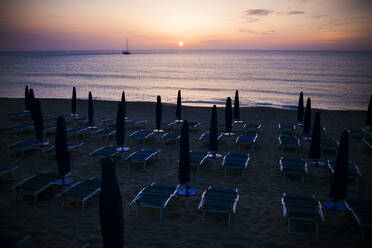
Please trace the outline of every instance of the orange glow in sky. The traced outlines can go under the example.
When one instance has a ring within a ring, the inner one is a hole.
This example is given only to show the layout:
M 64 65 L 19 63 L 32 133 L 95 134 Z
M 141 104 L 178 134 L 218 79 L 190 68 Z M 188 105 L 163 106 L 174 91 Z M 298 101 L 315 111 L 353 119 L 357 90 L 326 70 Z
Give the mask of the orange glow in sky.
M 175 49 L 175 41 L 180 36 L 190 50 L 323 50 L 372 50 L 372 0 L 261 0 L 254 1 L 238 0 L 226 1 L 222 0 L 184 1 L 160 0 L 130 0 L 126 1 L 108 0 L 63 0 L 1 0 L 0 5 L 0 50 L 120 50 L 126 36 L 130 41 L 131 50 Z

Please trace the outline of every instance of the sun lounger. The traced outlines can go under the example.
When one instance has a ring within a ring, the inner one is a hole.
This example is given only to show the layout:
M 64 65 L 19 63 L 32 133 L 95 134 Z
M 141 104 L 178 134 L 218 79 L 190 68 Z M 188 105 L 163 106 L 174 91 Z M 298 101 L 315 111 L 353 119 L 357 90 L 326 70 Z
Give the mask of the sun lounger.
M 346 207 L 351 211 L 361 230 L 361 235 L 363 239 L 365 236 L 365 229 L 367 228 L 371 228 L 372 226 L 372 199 L 364 198 L 351 198 L 345 200 Z
M 372 137 L 366 137 L 361 140 L 364 142 L 371 150 L 372 148 Z
M 94 246 L 90 244 L 86 244 L 81 248 L 100 248 L 98 246 Z
M 147 120 L 126 120 L 125 123 L 126 123 L 126 127 L 131 128 L 137 128 L 144 127 L 144 126 L 147 122 Z
M 79 127 L 67 128 L 66 130 L 66 134 L 68 135 L 72 135 L 76 141 L 78 135 L 83 133 L 89 129 L 87 127 L 83 127 L 77 126 Z
M 286 182 L 286 175 L 289 174 L 296 175 L 300 175 L 301 177 L 302 183 L 304 183 L 304 178 L 306 173 L 307 174 L 308 173 L 307 164 L 305 160 L 300 158 L 293 158 L 281 157 L 280 162 L 279 160 L 280 166 L 280 170 L 282 174 L 282 183 L 285 184 Z
M 19 168 L 16 166 L 0 166 L 0 175 L 2 175 L 8 173 L 17 169 Z
M 358 178 L 361 176 L 361 173 L 358 166 L 356 164 L 349 162 L 348 167 L 348 178 L 354 181 L 354 186 L 348 186 L 351 188 L 358 188 L 359 182 Z M 334 161 L 328 160 L 328 166 L 332 175 L 334 175 L 334 173 L 336 161 Z
M 209 142 L 209 132 L 206 132 L 204 133 L 200 136 L 199 141 L 200 141 L 205 144 L 208 144 Z M 217 137 L 217 140 L 220 140 L 223 136 L 223 132 L 220 132 Z
M 139 130 L 141 131 L 136 131 L 129 135 L 130 138 L 131 136 L 134 140 L 141 141 L 144 143 L 145 143 L 145 141 L 154 135 L 154 132 L 149 130 Z
M 85 207 L 85 202 L 101 191 L 101 179 L 97 177 L 93 177 L 83 181 L 81 181 L 73 185 L 69 188 L 62 192 L 57 195 L 56 197 L 62 197 L 62 209 L 64 206 L 65 200 L 78 201 L 82 203 L 82 211 Z
M 227 175 L 227 169 L 231 168 L 235 168 L 243 170 L 242 171 L 242 176 L 244 176 L 244 172 L 248 165 L 248 163 L 250 159 L 249 154 L 243 154 L 229 153 L 223 157 L 222 166 L 224 166 L 224 177 L 228 176 Z
M 322 138 L 321 143 L 322 154 L 324 154 L 325 151 L 332 151 L 337 152 L 339 146 L 339 142 L 337 140 L 330 138 Z
M 354 138 L 355 137 L 363 137 L 363 136 L 365 133 L 365 129 L 357 127 L 352 127 L 354 128 L 347 128 L 348 132 L 349 130 L 350 137 Z
M 19 112 L 9 113 L 8 116 L 13 119 L 23 119 L 29 117 L 30 117 L 30 112 L 28 111 L 23 111 Z
M 20 135 L 24 132 L 27 131 L 32 130 L 34 129 L 34 125 L 33 122 L 26 122 L 24 123 L 17 123 L 13 125 L 10 126 L 9 128 L 10 128 L 12 133 L 16 133 Z
M 208 157 L 208 153 L 206 152 L 202 152 L 190 151 L 190 166 L 192 167 L 196 167 L 197 169 L 197 173 L 199 173 L 200 167 L 207 158 Z
M 284 135 L 283 134 L 279 136 L 279 143 L 281 147 L 281 153 L 285 152 L 284 151 L 284 149 L 295 149 L 297 154 L 298 150 L 299 152 L 300 146 L 300 141 L 296 136 Z
M 15 143 L 9 146 L 10 149 L 14 149 L 21 152 L 21 158 L 22 160 L 24 156 L 24 152 L 31 149 L 36 147 L 40 145 L 40 141 L 36 140 L 26 140 Z
M 223 213 L 228 215 L 228 224 L 232 223 L 231 222 L 231 215 L 235 213 L 237 205 L 239 198 L 238 189 L 224 188 L 220 188 L 209 186 L 207 190 L 202 194 L 201 200 L 198 206 L 198 210 L 202 210 L 202 223 L 206 222 L 205 221 L 205 216 L 206 212 L 210 212 Z
M 93 133 L 96 137 L 102 137 L 107 139 L 107 143 L 108 142 L 111 136 L 116 135 L 116 128 L 102 128 L 104 129 L 100 129 Z
M 135 152 L 134 152 L 128 156 L 125 160 L 128 160 L 128 169 L 130 169 L 130 165 L 134 163 L 143 163 L 145 169 L 146 165 L 146 163 L 147 161 L 155 156 L 160 153 L 161 149 L 143 149 Z
M 288 233 L 293 234 L 300 234 L 302 235 L 306 233 L 302 232 L 291 231 L 291 221 L 298 221 L 315 223 L 315 233 L 317 236 L 319 232 L 318 229 L 319 223 L 325 221 L 325 219 L 322 211 L 322 207 L 319 200 L 313 195 L 304 195 L 292 194 L 284 193 L 282 200 L 283 211 L 283 215 L 288 221 Z
M 258 133 L 262 126 L 262 124 L 260 123 L 246 123 L 245 125 L 244 123 L 243 129 L 244 129 L 246 133 Z
M 136 205 L 136 219 L 139 215 L 139 207 L 160 208 L 160 222 L 162 219 L 163 211 L 166 207 L 171 199 L 176 193 L 179 186 L 177 185 L 172 185 L 156 183 L 154 182 L 148 187 L 144 187 L 131 202 L 130 205 Z
M 31 236 L 7 236 L 2 234 L 0 234 L 0 244 L 2 248 L 10 248 L 15 247 L 19 245 L 22 245 L 22 243 L 31 238 L 29 237 Z
M 68 151 L 70 151 L 76 149 L 80 149 L 80 148 L 84 143 L 82 142 L 80 143 L 67 143 L 67 147 Z M 49 157 L 49 153 L 54 152 L 55 154 L 55 146 L 52 146 L 44 150 L 45 154 L 46 152 L 46 158 L 48 161 Z
M 177 146 L 179 139 L 180 141 L 181 135 L 179 132 L 169 132 L 167 133 L 166 133 L 161 137 L 163 141 L 163 145 L 165 145 L 167 143 L 171 142 L 173 143 L 174 142 Z
M 34 198 L 34 205 L 37 201 L 38 195 L 49 187 L 54 184 L 54 183 L 59 177 L 58 173 L 49 171 L 48 171 L 41 173 L 37 174 L 25 179 L 16 185 L 12 187 L 12 189 L 17 191 L 17 192 L 21 191 L 25 194 L 32 195 Z
M 280 133 L 280 134 L 284 134 L 291 135 L 293 134 L 296 128 L 295 125 L 291 124 L 282 124 L 282 123 L 278 125 Z
M 123 155 L 124 151 L 120 151 L 119 147 L 115 145 L 110 145 L 112 146 L 101 147 L 90 153 L 89 152 L 89 156 L 91 156 L 91 165 L 95 164 L 94 163 L 94 159 L 98 157 L 100 158 L 104 158 L 108 157 L 111 158 L 119 154 L 121 154 L 123 159 Z
M 235 143 L 238 144 L 239 151 L 241 150 L 241 146 L 249 146 L 251 149 L 251 153 L 253 153 L 254 147 L 254 143 L 255 145 L 258 136 L 256 132 L 255 134 L 251 134 L 239 135 L 236 140 Z
M 44 129 L 44 134 L 46 135 L 52 133 L 56 131 L 56 126 L 54 125 L 45 125 L 43 131 Z

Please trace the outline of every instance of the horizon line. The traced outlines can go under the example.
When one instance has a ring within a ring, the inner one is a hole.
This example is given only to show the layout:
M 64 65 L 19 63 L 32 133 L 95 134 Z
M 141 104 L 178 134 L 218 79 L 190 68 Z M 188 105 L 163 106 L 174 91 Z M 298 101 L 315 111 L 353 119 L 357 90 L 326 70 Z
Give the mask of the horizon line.
M 137 52 L 156 51 L 164 51 L 181 52 L 186 51 L 184 52 L 203 51 L 258 51 L 298 51 L 321 52 L 328 52 L 326 51 L 333 52 L 372 52 L 372 48 L 371 50 L 359 49 L 338 49 L 333 50 L 329 49 L 134 49 L 129 51 L 133 52 Z M 90 52 L 88 51 L 95 52 L 107 52 L 122 51 L 122 49 L 93 49 L 95 50 L 90 49 L 68 50 L 61 49 L 57 50 L 0 50 L 0 53 L 9 52 L 75 52 L 79 51 Z

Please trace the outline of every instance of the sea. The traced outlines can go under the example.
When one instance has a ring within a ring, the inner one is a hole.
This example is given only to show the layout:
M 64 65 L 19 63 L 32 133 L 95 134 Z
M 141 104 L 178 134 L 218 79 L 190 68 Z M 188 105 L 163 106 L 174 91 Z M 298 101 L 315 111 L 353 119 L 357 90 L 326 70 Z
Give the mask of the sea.
M 296 108 L 300 91 L 304 92 L 304 101 L 311 97 L 312 107 L 320 109 L 343 110 L 367 110 L 369 99 L 372 92 L 372 51 L 183 51 L 134 51 L 129 55 L 124 55 L 119 51 L 54 51 L 32 52 L 0 52 L 0 97 L 19 98 L 24 97 L 24 86 L 32 87 L 37 98 L 71 98 L 73 85 L 77 88 L 77 99 L 87 99 L 90 90 L 94 99 L 120 101 L 122 91 L 125 91 L 127 101 L 140 101 L 155 102 L 157 95 L 161 96 L 162 102 L 175 104 L 178 90 L 182 92 L 182 101 L 183 105 L 206 106 L 224 106 L 227 97 L 234 99 L 235 91 L 239 91 L 240 106 L 264 106 L 288 109 Z

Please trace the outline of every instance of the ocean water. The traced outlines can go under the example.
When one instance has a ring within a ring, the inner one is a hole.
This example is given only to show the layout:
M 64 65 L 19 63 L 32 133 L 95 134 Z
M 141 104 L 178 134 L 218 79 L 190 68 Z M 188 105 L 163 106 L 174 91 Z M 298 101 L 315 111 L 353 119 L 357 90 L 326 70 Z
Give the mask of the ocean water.
M 176 103 L 177 91 L 181 89 L 183 104 L 203 106 L 224 105 L 227 97 L 234 97 L 235 89 L 239 90 L 240 102 L 241 106 L 269 106 L 281 108 L 295 108 L 300 91 L 304 91 L 304 98 L 311 97 L 313 107 L 321 109 L 346 110 L 366 110 L 372 89 L 372 52 L 361 51 L 353 52 L 329 51 L 135 51 L 130 55 L 123 55 L 118 51 L 65 51 L 61 52 L 0 52 L 0 97 L 10 97 L 19 98 L 23 97 L 25 84 L 34 89 L 36 97 L 47 98 L 71 98 L 73 85 L 77 87 L 77 95 L 79 99 L 87 99 L 89 90 L 95 99 L 120 100 L 122 91 L 125 90 L 127 101 L 156 101 L 156 96 L 161 95 L 163 102 Z

